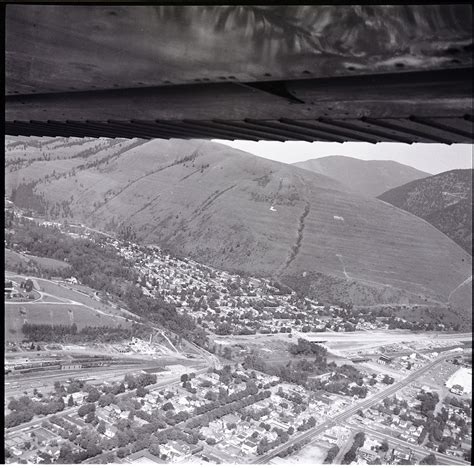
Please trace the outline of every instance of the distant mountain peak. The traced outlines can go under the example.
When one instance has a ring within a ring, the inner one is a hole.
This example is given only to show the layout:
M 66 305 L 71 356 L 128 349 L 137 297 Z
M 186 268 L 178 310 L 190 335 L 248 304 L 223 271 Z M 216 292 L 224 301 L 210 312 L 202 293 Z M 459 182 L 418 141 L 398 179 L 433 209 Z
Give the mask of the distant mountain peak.
M 347 156 L 336 155 L 332 155 L 300 162 L 294 164 L 295 166 L 333 178 L 345 186 L 347 190 L 371 197 L 375 197 L 388 190 L 411 181 L 429 176 L 429 174 L 409 166 L 394 161 L 386 160 L 364 160 Z

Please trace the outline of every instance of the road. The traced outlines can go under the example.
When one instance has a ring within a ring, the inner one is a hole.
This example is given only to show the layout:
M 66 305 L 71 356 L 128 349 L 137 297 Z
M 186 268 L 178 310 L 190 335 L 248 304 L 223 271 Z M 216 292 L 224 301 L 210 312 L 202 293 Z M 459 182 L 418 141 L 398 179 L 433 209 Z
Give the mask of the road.
M 220 360 L 217 356 L 202 348 L 197 345 L 186 340 L 186 343 L 192 348 L 196 350 L 208 363 L 210 367 L 214 367 L 218 369 L 222 367 Z
M 256 458 L 252 464 L 263 464 L 267 463 L 273 458 L 277 456 L 282 451 L 298 442 L 301 442 L 309 438 L 313 438 L 321 434 L 331 427 L 340 424 L 345 423 L 348 418 L 354 415 L 360 410 L 366 409 L 378 403 L 387 397 L 395 393 L 408 385 L 414 381 L 448 357 L 451 353 L 446 353 L 421 368 L 416 370 L 406 377 L 374 395 L 359 402 L 335 416 L 328 419 L 325 423 L 314 428 L 300 435 L 298 435 L 289 441 L 281 445 L 274 450 Z
M 338 453 L 334 459 L 332 464 L 337 465 L 343 464 L 342 463 L 343 458 L 345 454 L 348 450 L 349 450 L 353 443 L 353 438 L 354 434 L 353 430 L 348 436 L 347 440 L 344 444 L 340 449 Z
M 129 321 L 137 324 L 141 323 L 132 319 L 127 319 L 127 318 L 117 314 L 112 314 L 75 300 L 54 295 L 47 292 L 42 292 L 38 287 L 37 292 L 40 294 L 40 298 L 30 301 L 24 301 L 20 302 L 16 301 L 5 301 L 5 304 L 10 304 L 21 305 L 25 304 L 30 305 L 34 305 L 45 304 L 61 306 L 70 305 L 74 305 L 89 309 L 95 313 L 123 321 Z M 12 274 L 6 273 L 5 277 L 14 277 L 29 278 L 33 280 L 40 280 L 44 282 L 48 282 L 56 286 L 65 288 L 63 284 L 48 279 L 22 275 L 18 274 Z M 57 300 L 60 302 L 43 301 L 44 297 L 48 298 L 49 297 Z
M 392 444 L 406 447 L 411 449 L 413 453 L 421 458 L 423 458 L 432 453 L 436 456 L 437 460 L 448 465 L 468 465 L 468 462 L 455 457 L 433 451 L 431 451 L 425 447 L 407 442 L 392 436 L 388 435 L 383 432 L 363 426 L 363 428 L 349 423 L 349 428 L 360 431 L 362 430 L 366 433 L 383 439 Z

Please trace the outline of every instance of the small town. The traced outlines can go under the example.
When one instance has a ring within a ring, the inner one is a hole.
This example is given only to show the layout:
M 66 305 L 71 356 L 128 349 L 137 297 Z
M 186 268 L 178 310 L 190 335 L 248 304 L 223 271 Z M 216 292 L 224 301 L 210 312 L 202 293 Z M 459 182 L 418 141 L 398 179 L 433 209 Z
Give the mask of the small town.
M 292 289 L 266 278 L 246 277 L 217 270 L 188 259 L 179 259 L 155 246 L 140 246 L 79 225 L 54 223 L 29 216 L 15 208 L 14 215 L 20 222 L 32 222 L 47 229 L 57 229 L 73 239 L 87 239 L 116 250 L 117 254 L 135 265 L 138 286 L 146 297 L 160 296 L 207 331 L 205 350 L 163 331 L 102 343 L 52 343 L 28 340 L 7 342 L 5 368 L 10 392 L 5 401 L 7 463 L 107 463 L 116 462 L 263 463 L 312 462 L 342 464 L 468 464 L 470 459 L 472 404 L 470 336 L 451 334 L 408 334 L 388 325 L 386 317 L 359 316 L 340 305 L 330 305 L 299 297 Z M 5 284 L 5 299 L 23 308 L 47 295 L 39 289 L 41 280 L 25 276 L 21 282 L 9 280 Z M 106 293 L 89 296 L 113 307 L 126 324 L 136 319 Z M 71 290 L 82 287 L 75 276 L 48 280 Z M 49 387 L 39 388 L 41 372 L 56 374 Z M 374 342 L 354 353 L 353 344 L 373 336 Z M 20 397 L 16 396 L 24 378 L 32 381 Z M 171 356 L 186 359 L 161 365 L 161 361 Z M 272 357 L 288 365 L 272 368 Z M 398 339 L 387 340 L 385 333 Z

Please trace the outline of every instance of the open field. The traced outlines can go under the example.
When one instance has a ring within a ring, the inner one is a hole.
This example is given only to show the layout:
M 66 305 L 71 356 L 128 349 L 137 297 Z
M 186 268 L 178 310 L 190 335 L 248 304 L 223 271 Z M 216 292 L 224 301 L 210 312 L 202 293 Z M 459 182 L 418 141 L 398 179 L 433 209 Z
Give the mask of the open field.
M 315 444 L 312 444 L 305 447 L 299 451 L 297 453 L 284 458 L 280 458 L 278 457 L 272 460 L 271 465 L 287 465 L 293 463 L 303 464 L 310 465 L 322 465 L 327 453 L 327 449 L 321 447 Z
M 51 303 L 61 303 L 73 305 L 82 305 L 86 308 L 94 309 L 92 312 L 96 310 L 99 313 L 112 316 L 118 319 L 121 323 L 125 321 L 124 316 L 135 316 L 123 309 L 118 310 L 110 305 L 105 304 L 98 299 L 94 290 L 80 285 L 70 285 L 66 283 L 60 283 L 42 278 L 36 278 L 29 276 L 19 275 L 9 272 L 5 273 L 6 278 L 10 279 L 18 283 L 29 277 L 33 279 L 33 281 L 40 291 L 42 302 Z
M 19 267 L 25 268 L 28 264 L 30 260 L 28 256 L 15 252 L 9 249 L 4 249 L 4 253 L 5 257 L 4 261 L 6 270 L 14 270 Z
M 122 310 L 118 310 L 111 306 L 102 302 L 98 299 L 94 290 L 81 285 L 70 285 L 66 283 L 59 283 L 44 279 L 39 279 L 38 277 L 37 282 L 39 286 L 44 293 L 65 299 L 70 301 L 74 301 L 99 310 L 107 314 L 118 316 L 120 321 L 122 315 L 134 315 Z
M 391 344 L 404 343 L 420 343 L 426 341 L 432 342 L 434 344 L 438 342 L 452 342 L 457 343 L 466 340 L 472 341 L 472 333 L 466 333 L 447 334 L 437 333 L 423 333 L 407 332 L 390 330 L 367 331 L 342 333 L 329 332 L 300 334 L 300 336 L 310 341 L 322 341 L 333 353 L 342 352 L 352 352 L 365 350 Z
M 5 269 L 15 271 L 18 267 L 25 268 L 29 263 L 31 267 L 31 263 L 38 265 L 41 269 L 50 270 L 63 270 L 69 268 L 70 266 L 67 262 L 45 257 L 40 257 L 32 255 L 26 254 L 22 254 L 13 251 L 9 249 L 4 249 L 5 255 Z
M 101 314 L 83 306 L 74 304 L 58 304 L 35 302 L 37 303 L 5 304 L 5 314 L 4 321 L 6 341 L 19 341 L 24 338 L 21 329 L 25 321 L 36 324 L 65 325 L 70 325 L 75 322 L 79 330 L 87 326 L 103 326 L 116 327 L 120 325 L 123 327 L 130 327 L 131 324 L 124 319 Z M 24 308 L 25 314 L 20 313 L 20 307 Z
M 464 341 L 472 342 L 472 333 L 463 333 L 447 334 L 432 332 L 420 333 L 395 330 L 378 330 L 374 331 L 346 332 L 293 333 L 291 338 L 286 334 L 264 335 L 238 335 L 216 336 L 215 343 L 223 347 L 240 345 L 256 349 L 262 357 L 267 358 L 271 361 L 278 361 L 291 356 L 286 352 L 290 343 L 296 343 L 298 338 L 318 342 L 327 347 L 329 352 L 337 356 L 343 356 L 348 353 L 353 354 L 357 351 L 369 351 L 377 347 L 400 343 L 414 344 L 425 343 L 435 351 L 452 345 L 462 347 Z
M 32 255 L 25 255 L 25 256 L 38 264 L 42 268 L 54 270 L 66 269 L 71 266 L 66 262 L 46 257 L 40 257 Z

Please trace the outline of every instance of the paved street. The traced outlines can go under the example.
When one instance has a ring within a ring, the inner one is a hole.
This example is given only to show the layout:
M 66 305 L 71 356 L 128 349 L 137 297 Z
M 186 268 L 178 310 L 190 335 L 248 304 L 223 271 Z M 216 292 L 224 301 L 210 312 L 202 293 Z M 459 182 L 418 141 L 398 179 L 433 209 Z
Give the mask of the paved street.
M 357 413 L 357 411 L 366 409 L 381 401 L 388 396 L 393 394 L 411 383 L 427 372 L 448 357 L 452 353 L 446 353 L 423 367 L 411 373 L 409 376 L 390 386 L 373 396 L 363 400 L 338 414 L 337 416 L 329 418 L 325 423 L 295 437 L 286 443 L 281 445 L 274 450 L 257 458 L 253 463 L 256 464 L 263 464 L 267 463 L 273 458 L 277 456 L 282 451 L 298 442 L 318 436 L 334 425 L 345 423 L 347 419 Z M 466 462 L 461 462 L 458 464 L 469 464 Z
M 433 451 L 421 446 L 404 441 L 395 437 L 388 435 L 381 431 L 371 429 L 364 426 L 363 429 L 350 423 L 349 427 L 359 431 L 363 430 L 367 434 L 369 434 L 387 441 L 392 446 L 403 446 L 411 449 L 418 458 L 423 458 L 432 453 L 435 455 L 438 461 L 448 465 L 468 465 L 468 462 L 455 457 L 450 456 Z

